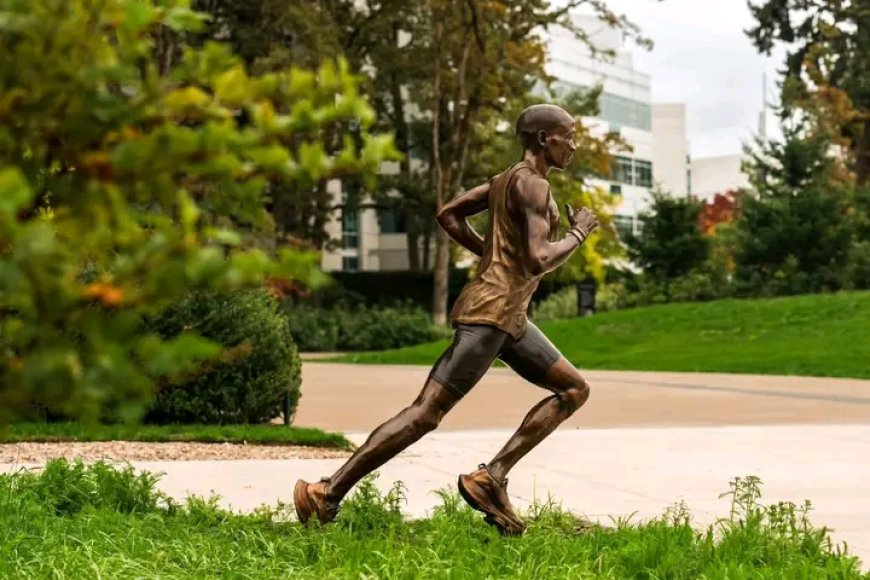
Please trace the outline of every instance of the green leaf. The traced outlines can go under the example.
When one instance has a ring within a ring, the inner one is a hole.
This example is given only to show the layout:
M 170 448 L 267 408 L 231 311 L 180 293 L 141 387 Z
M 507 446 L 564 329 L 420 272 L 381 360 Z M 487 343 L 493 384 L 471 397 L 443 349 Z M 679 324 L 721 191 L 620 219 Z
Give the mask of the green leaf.
M 156 12 L 152 6 L 144 2 L 134 1 L 126 3 L 126 17 L 124 21 L 123 26 L 133 33 L 137 32 L 148 26 L 156 17 Z
M 240 64 L 217 76 L 214 82 L 214 87 L 216 96 L 222 103 L 236 106 L 244 104 L 252 98 L 248 77 L 243 68 Z
M 276 145 L 269 147 L 259 147 L 251 149 L 245 152 L 250 159 L 263 169 L 280 172 L 286 170 L 290 162 L 290 153 L 283 147 Z
M 198 32 L 203 30 L 206 21 L 210 19 L 209 15 L 199 12 L 194 11 L 186 7 L 175 7 L 168 10 L 164 19 L 164 24 L 175 31 L 187 31 Z
M 22 173 L 15 167 L 0 169 L 0 212 L 10 215 L 14 215 L 21 209 L 29 206 L 33 201 L 33 193 Z
M 200 88 L 192 86 L 181 88 L 169 92 L 164 98 L 166 107 L 174 111 L 181 112 L 185 112 L 191 109 L 202 108 L 206 107 L 211 100 L 208 94 Z
M 221 228 L 210 228 L 205 232 L 209 239 L 209 240 L 221 244 L 236 246 L 241 245 L 241 237 L 238 232 L 232 230 Z

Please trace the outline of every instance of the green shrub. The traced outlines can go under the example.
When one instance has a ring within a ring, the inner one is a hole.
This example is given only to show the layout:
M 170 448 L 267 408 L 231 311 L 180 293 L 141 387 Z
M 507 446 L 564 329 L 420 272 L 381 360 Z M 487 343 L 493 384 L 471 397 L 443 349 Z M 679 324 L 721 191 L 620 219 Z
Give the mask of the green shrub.
M 670 302 L 707 301 L 726 297 L 731 295 L 731 284 L 726 278 L 710 268 L 705 267 L 691 272 L 671 283 L 669 290 Z
M 188 330 L 219 343 L 228 350 L 224 361 L 216 363 L 194 378 L 159 390 L 145 420 L 152 423 L 200 423 L 213 424 L 256 423 L 268 421 L 281 414 L 283 398 L 289 391 L 291 416 L 300 396 L 301 366 L 295 345 L 290 334 L 286 318 L 279 312 L 277 303 L 264 290 L 252 290 L 226 295 L 204 294 L 193 295 L 166 310 L 149 324 L 150 328 L 168 339 Z
M 577 287 L 572 285 L 552 293 L 534 307 L 532 313 L 533 321 L 540 322 L 578 317 L 577 306 Z
M 598 290 L 596 294 L 596 311 L 603 312 L 621 309 L 628 307 L 629 294 L 623 281 L 616 281 L 604 284 Z
M 299 305 L 286 309 L 290 333 L 299 349 L 304 352 L 331 352 L 337 350 L 341 325 L 341 314 L 344 310 L 336 310 L 322 309 L 309 306 Z
M 339 318 L 342 323 L 339 344 L 340 350 L 360 351 L 392 349 L 431 341 L 436 338 L 432 330 L 432 324 L 429 315 L 421 309 L 407 305 L 394 308 L 389 307 L 383 308 L 361 309 L 351 316 Z
M 418 344 L 438 339 L 442 336 L 432 325 L 429 315 L 425 311 L 410 304 L 406 303 L 395 307 L 368 307 L 325 309 L 316 308 L 306 305 L 294 305 L 286 307 L 291 334 L 301 350 L 309 352 L 382 350 Z

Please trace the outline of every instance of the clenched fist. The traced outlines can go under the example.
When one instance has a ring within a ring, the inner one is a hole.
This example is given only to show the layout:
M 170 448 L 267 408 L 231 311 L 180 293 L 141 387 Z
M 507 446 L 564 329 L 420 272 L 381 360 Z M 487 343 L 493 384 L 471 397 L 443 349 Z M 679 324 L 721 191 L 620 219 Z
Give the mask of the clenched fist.
M 597 228 L 599 224 L 595 215 L 588 208 L 584 207 L 578 210 L 573 209 L 570 205 L 566 203 L 567 217 L 572 229 L 578 230 L 584 238 Z

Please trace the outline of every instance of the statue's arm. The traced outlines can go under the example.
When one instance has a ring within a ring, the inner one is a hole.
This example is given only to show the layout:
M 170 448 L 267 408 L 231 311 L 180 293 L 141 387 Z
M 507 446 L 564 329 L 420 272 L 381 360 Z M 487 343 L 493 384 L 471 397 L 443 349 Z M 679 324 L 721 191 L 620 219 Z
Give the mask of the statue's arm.
M 477 256 L 482 256 L 484 247 L 484 240 L 471 226 L 467 221 L 468 217 L 480 213 L 488 208 L 488 196 L 490 188 L 490 181 L 473 188 L 458 196 L 443 206 L 436 216 L 437 222 L 451 238 Z
M 534 275 L 544 274 L 552 271 L 566 261 L 581 243 L 576 236 L 567 234 L 565 238 L 551 243 L 549 239 L 550 228 L 549 201 L 549 186 L 546 180 L 536 177 L 525 177 L 518 180 L 512 192 L 513 198 L 517 201 L 516 205 L 520 210 L 523 224 L 526 264 L 529 272 Z

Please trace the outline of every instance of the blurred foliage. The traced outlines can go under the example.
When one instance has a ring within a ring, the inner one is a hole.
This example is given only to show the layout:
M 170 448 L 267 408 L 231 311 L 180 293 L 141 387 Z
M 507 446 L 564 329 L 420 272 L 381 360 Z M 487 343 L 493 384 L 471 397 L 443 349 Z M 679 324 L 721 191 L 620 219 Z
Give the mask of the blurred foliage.
M 536 304 L 532 312 L 531 318 L 537 323 L 556 320 L 574 318 L 578 316 L 578 290 L 576 286 L 572 285 L 563 288 L 551 294 Z
M 376 188 L 364 188 L 359 180 L 346 176 L 342 180 L 343 205 L 353 211 L 368 193 L 377 204 L 397 209 L 407 227 L 409 258 L 412 271 L 424 266 L 428 256 L 421 255 L 418 243 L 421 236 L 431 235 L 434 225 L 434 193 L 429 174 L 414 162 L 431 141 L 431 130 L 425 131 L 431 119 L 415 118 L 414 112 L 419 105 L 411 99 L 409 89 L 427 80 L 430 62 L 424 51 L 428 35 L 427 3 L 419 0 L 380 0 L 362 4 L 354 0 L 313 1 L 309 0 L 249 0 L 243 3 L 232 0 L 194 0 L 194 5 L 212 16 L 199 38 L 223 38 L 256 70 L 268 71 L 285 67 L 290 63 L 314 66 L 326 59 L 346 58 L 352 70 L 364 72 L 360 86 L 377 114 L 376 129 L 394 133 L 396 147 L 402 156 L 395 165 L 381 175 Z M 271 190 L 272 210 L 279 231 L 302 239 L 316 247 L 334 247 L 338 241 L 330 238 L 327 226 L 334 213 L 333 195 L 321 183 L 310 189 L 275 187 Z
M 308 189 L 332 175 L 361 173 L 370 185 L 382 159 L 393 154 L 390 136 L 370 134 L 376 115 L 357 90 L 357 80 L 344 61 L 327 61 L 315 72 L 294 67 L 253 75 L 227 46 L 209 41 L 197 48 L 178 45 L 171 66 L 154 55 L 167 35 L 179 38 L 202 30 L 203 16 L 191 10 L 186 0 L 7 0 L 0 5 L 0 341 L 0 422 L 16 417 L 35 404 L 71 417 L 96 418 L 104 401 L 120 399 L 122 418 L 138 417 L 150 399 L 154 381 L 189 368 L 220 353 L 220 345 L 190 332 L 171 338 L 139 333 L 140 320 L 184 298 L 192 288 L 222 291 L 261 284 L 265 276 L 299 279 L 316 286 L 320 278 L 316 255 L 281 247 L 273 253 L 257 246 L 257 233 L 270 228 L 263 197 L 269 183 Z M 335 127 L 356 126 L 356 138 L 342 137 Z M 339 148 L 323 140 L 338 137 Z

